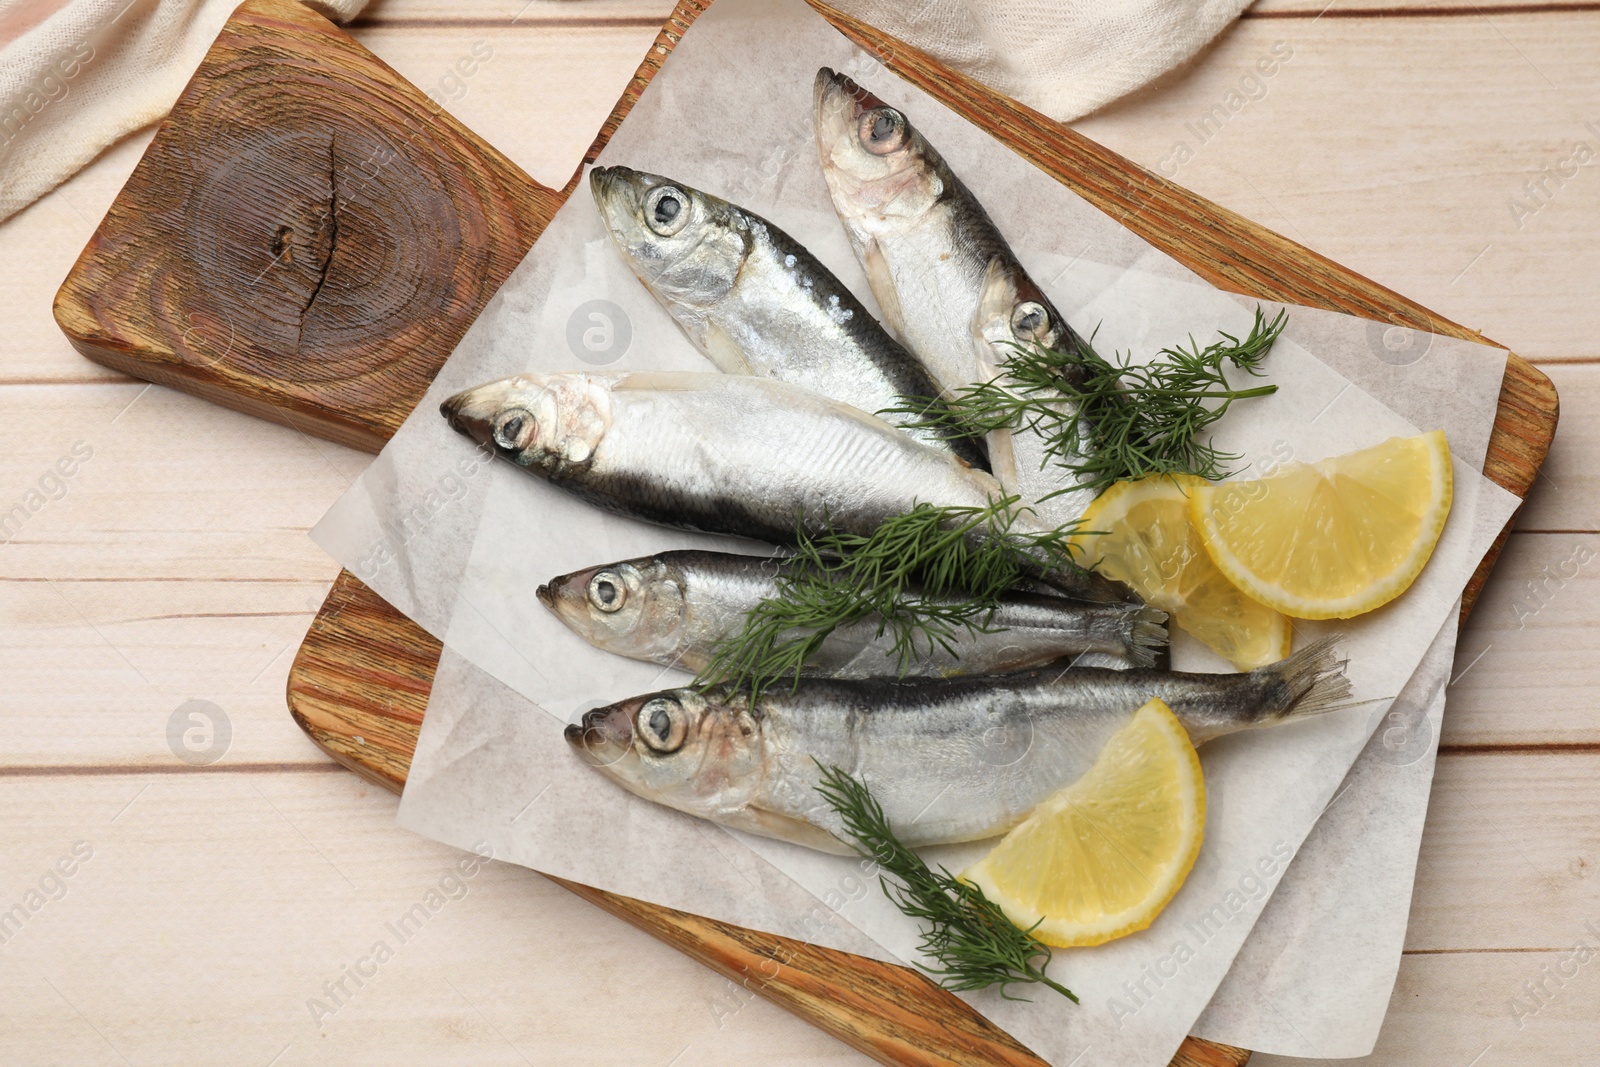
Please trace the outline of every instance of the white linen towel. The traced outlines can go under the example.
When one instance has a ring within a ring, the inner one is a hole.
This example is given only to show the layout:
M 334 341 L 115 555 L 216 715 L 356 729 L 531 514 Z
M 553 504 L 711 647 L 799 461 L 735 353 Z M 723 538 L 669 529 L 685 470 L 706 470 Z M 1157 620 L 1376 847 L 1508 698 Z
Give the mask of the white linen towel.
M 168 111 L 240 0 L 0 0 L 0 220 L 10 216 L 69 177 L 122 135 L 161 118 Z M 356 15 L 367 0 L 314 0 L 312 6 L 341 21 Z
M 828 0 L 834 7 L 862 19 L 1009 96 L 1061 122 L 1076 119 L 1144 85 L 1187 60 L 1237 18 L 1251 0 L 919 0 Z

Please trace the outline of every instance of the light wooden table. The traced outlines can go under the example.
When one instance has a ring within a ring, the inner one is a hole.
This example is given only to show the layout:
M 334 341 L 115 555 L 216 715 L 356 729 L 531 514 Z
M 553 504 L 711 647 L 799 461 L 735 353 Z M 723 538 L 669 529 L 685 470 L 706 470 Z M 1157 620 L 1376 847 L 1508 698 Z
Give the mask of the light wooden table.
M 305 536 L 368 457 L 107 372 L 75 356 L 49 317 L 53 292 L 149 140 L 142 133 L 0 228 L 0 515 L 38 489 L 49 500 L 0 549 L 0 911 L 42 888 L 44 903 L 0 943 L 0 1063 L 11 1064 L 771 1064 L 864 1063 L 857 1054 L 531 874 L 502 864 L 483 869 L 382 965 L 353 970 L 396 918 L 438 886 L 457 854 L 393 828 L 394 799 L 329 764 L 288 720 L 282 694 L 290 658 L 337 569 Z M 1590 5 L 1416 5 L 1398 16 L 1382 1 L 1268 0 L 1187 69 L 1079 124 L 1088 135 L 1497 339 L 1542 365 L 1561 389 L 1565 416 L 1548 467 L 1461 642 L 1402 970 L 1375 1063 L 1450 1067 L 1599 1063 L 1600 957 L 1556 980 L 1562 952 L 1582 939 L 1600 947 L 1600 628 L 1600 308 L 1600 14 Z M 662 0 L 534 1 L 450 0 L 377 0 L 355 31 L 369 46 L 537 176 L 556 183 L 570 171 L 671 5 Z M 199 771 L 175 757 L 168 733 L 176 711 L 193 699 L 215 705 L 232 731 L 224 756 Z M 1278 41 L 1294 52 L 1255 100 L 1201 145 L 1189 130 Z M 1597 155 L 1518 220 L 1510 203 L 1582 141 Z M 1543 981 L 1543 1007 L 1518 1023 L 1510 1002 Z M 478 41 L 494 53 L 469 79 L 450 72 Z M 526 114 L 547 115 L 536 138 Z M 1177 141 L 1195 149 L 1178 167 Z

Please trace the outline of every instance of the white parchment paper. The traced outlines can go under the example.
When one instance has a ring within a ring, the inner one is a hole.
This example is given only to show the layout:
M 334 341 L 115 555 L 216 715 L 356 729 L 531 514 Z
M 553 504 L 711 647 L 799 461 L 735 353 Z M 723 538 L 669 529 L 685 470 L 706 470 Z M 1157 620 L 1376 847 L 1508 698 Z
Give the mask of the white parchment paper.
M 1378 711 L 1374 732 L 1273 894 L 1226 977 L 1191 1031 L 1196 1035 L 1258 1051 L 1328 1059 L 1366 1056 L 1372 1051 L 1385 1018 L 1400 960 L 1457 634 L 1456 613 L 1451 614 L 1397 702 Z M 1429 334 L 1310 309 L 1297 309 L 1284 336 L 1328 355 L 1329 361 L 1387 405 L 1417 422 L 1439 412 L 1456 456 L 1478 469 L 1484 464 L 1504 367 L 1504 354 L 1467 350 Z M 1453 394 L 1456 403 L 1442 403 L 1443 394 Z
M 401 821 L 460 845 L 480 840 L 489 822 L 511 858 L 628 894 L 804 938 L 784 905 L 763 914 L 745 898 L 804 887 L 826 905 L 818 940 L 863 951 L 842 919 L 906 959 L 916 932 L 846 861 L 754 841 L 768 867 L 729 847 L 733 835 L 633 799 L 572 760 L 559 727 L 587 707 L 681 680 L 590 649 L 537 605 L 532 588 L 555 573 L 631 555 L 716 542 L 604 516 L 503 464 L 485 462 L 435 414 L 439 399 L 466 386 L 528 369 L 708 368 L 610 250 L 589 197 L 580 189 L 467 335 L 410 421 L 314 535 L 344 564 L 481 670 L 448 659 L 439 676 Z M 1149 353 L 1186 335 L 1246 330 L 1249 314 L 1236 298 L 1193 284 L 1195 276 L 946 110 L 883 71 L 801 4 L 723 0 L 687 35 L 601 158 L 669 174 L 757 210 L 801 240 L 865 300 L 869 294 L 827 200 L 811 142 L 811 78 L 820 64 L 842 69 L 909 113 L 984 202 L 1039 280 L 1080 330 L 1100 325 L 1099 346 Z M 1058 972 L 1085 997 L 1082 1008 L 1041 998 L 1026 1006 L 981 996 L 973 1002 L 1053 1063 L 1164 1064 L 1217 987 L 1272 887 L 1364 744 L 1383 703 L 1300 725 L 1216 742 L 1203 753 L 1212 800 L 1207 844 L 1191 881 L 1152 930 L 1101 949 L 1059 954 Z M 1326 334 L 1300 313 L 1268 362 L 1281 393 L 1236 409 L 1218 439 L 1249 460 L 1315 459 L 1425 427 L 1470 423 L 1471 405 L 1450 389 L 1399 416 L 1350 381 L 1396 365 L 1349 339 L 1350 321 Z M 1386 700 L 1398 693 L 1447 617 L 1470 570 L 1514 508 L 1514 499 L 1457 462 L 1455 512 L 1431 564 L 1405 598 L 1349 626 L 1346 644 L 1359 697 Z M 1415 334 L 1431 359 L 1482 347 Z M 575 341 L 600 313 L 614 343 L 596 348 Z M 1221 668 L 1202 648 L 1179 642 L 1179 666 Z M 505 691 L 520 693 L 551 714 L 537 713 Z
M 1456 618 L 1448 619 L 1398 700 L 1381 710 L 1374 732 L 1274 892 L 1220 987 L 1191 1030 L 1195 1035 L 1261 1052 L 1326 1059 L 1362 1057 L 1372 1052 L 1389 1003 L 1399 965 L 1457 635 Z
M 572 757 L 565 744 L 550 745 L 552 717 L 448 647 L 442 656 L 401 805 L 400 822 L 406 827 L 447 843 L 489 844 L 493 855 L 546 873 L 677 909 L 879 959 L 893 957 L 838 916 L 836 911 L 715 825 L 681 815 L 626 794 Z M 866 878 L 852 878 L 834 887 L 844 898 L 878 891 Z

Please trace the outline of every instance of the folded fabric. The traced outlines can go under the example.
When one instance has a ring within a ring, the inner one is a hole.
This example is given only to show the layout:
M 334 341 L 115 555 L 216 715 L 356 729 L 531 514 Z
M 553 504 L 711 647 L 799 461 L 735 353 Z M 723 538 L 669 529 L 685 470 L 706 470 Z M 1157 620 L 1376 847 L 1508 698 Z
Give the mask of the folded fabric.
M 1250 0 L 1131 0 L 1115 4 L 1085 0 L 928 0 L 912 5 L 899 0 L 829 0 L 835 7 L 875 26 L 1060 122 L 1078 118 L 1144 85 L 1194 56 L 1249 6 Z
M 169 110 L 239 0 L 0 0 L 0 220 L 7 218 L 65 180 L 120 137 L 163 116 Z M 311 0 L 311 6 L 344 21 L 360 11 L 367 0 Z

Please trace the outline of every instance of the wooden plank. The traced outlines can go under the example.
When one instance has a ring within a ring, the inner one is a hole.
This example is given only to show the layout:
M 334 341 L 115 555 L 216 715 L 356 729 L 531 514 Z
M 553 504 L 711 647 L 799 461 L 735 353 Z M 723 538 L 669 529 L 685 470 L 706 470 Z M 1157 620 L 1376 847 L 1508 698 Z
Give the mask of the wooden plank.
M 0 391 L 0 416 L 8 430 L 0 455 L 0 635 L 0 742 L 8 767 L 178 765 L 167 743 L 167 720 L 191 697 L 212 701 L 229 717 L 238 746 L 226 758 L 253 762 L 322 761 L 283 713 L 280 694 L 295 650 L 337 569 L 308 538 L 307 530 L 346 489 L 368 458 L 362 454 L 144 383 L 126 384 L 11 386 Z
M 341 772 L 318 774 L 0 778 L 0 820 L 8 829 L 0 860 L 0 898 L 7 909 L 80 840 L 94 850 L 58 896 L 5 935 L 0 980 L 0 1062 L 10 1065 L 182 1064 L 186 1067 L 430 1064 L 451 1063 L 521 1067 L 530 1062 L 636 1067 L 642 1050 L 661 1050 L 660 1066 L 689 1047 L 679 1064 L 762 1064 L 779 1047 L 786 1063 L 852 1067 L 868 1062 L 856 1052 L 521 867 L 493 862 L 462 879 L 459 851 L 394 829 L 394 797 Z M 392 954 L 358 985 L 347 977 L 381 940 Z M 441 893 L 424 924 L 390 930 L 432 891 Z M 332 1009 L 314 1016 L 310 1000 Z
M 1600 536 L 1589 534 L 1513 535 L 1481 602 L 1460 637 L 1441 737 L 1444 746 L 1600 746 L 1600 726 L 1594 714 L 1595 665 L 1600 659 L 1600 636 L 1595 625 L 1595 605 L 1600 599 Z
M 660 29 L 665 11 L 652 20 L 572 26 L 530 23 L 525 19 L 511 25 L 440 24 L 395 26 L 387 22 L 355 31 L 355 37 L 479 136 L 499 150 L 536 181 L 551 188 L 564 187 L 616 103 Z M 529 122 L 527 101 L 539 100 L 540 121 Z
M 1593 876 L 1600 865 L 1600 792 L 1593 786 L 1600 774 L 1600 750 L 1558 753 L 1512 753 L 1482 752 L 1444 756 L 1438 765 L 1420 854 L 1406 949 L 1413 952 L 1504 950 L 1568 945 L 1585 918 L 1600 926 L 1600 885 Z
M 1376 19 L 1246 20 L 1233 27 L 1197 62 L 1073 125 L 1086 136 L 1214 201 L 1241 212 L 1383 284 L 1399 289 L 1444 317 L 1481 330 L 1536 361 L 1600 356 L 1591 322 L 1568 311 L 1593 300 L 1589 279 L 1600 274 L 1600 246 L 1588 236 L 1600 205 L 1600 165 L 1583 166 L 1518 225 L 1508 204 L 1514 198 L 1533 204 L 1523 186 L 1564 161 L 1581 140 L 1600 156 L 1600 65 L 1591 60 L 1600 11 L 1405 21 Z M 1260 78 L 1255 67 L 1276 46 L 1293 51 L 1270 78 Z
M 103 155 L 49 194 L 0 224 L 0 320 L 6 323 L 5 358 L 0 363 L 0 385 L 11 383 L 130 381 L 129 375 L 83 359 L 65 342 L 51 312 L 51 297 L 150 141 L 149 133 L 136 133 L 109 148 Z
M 224 758 L 240 762 L 322 762 L 282 713 L 280 690 L 313 612 L 314 598 L 327 583 L 115 582 L 52 582 L 0 583 L 0 670 L 7 682 L 0 700 L 0 744 L 4 744 L 7 769 L 157 766 L 181 770 L 168 739 L 169 719 L 191 699 L 202 699 L 218 707 L 240 745 Z
M 533 873 L 509 864 L 490 864 L 410 941 L 320 1029 L 305 1004 L 388 933 L 384 926 L 419 901 L 462 854 L 418 836 L 394 833 L 394 798 L 344 774 L 257 776 L 129 774 L 48 779 L 0 777 L 0 818 L 10 830 L 0 866 L 7 906 L 79 839 L 96 852 L 54 900 L 2 947 L 8 964 L 0 970 L 0 1063 L 121 1063 L 44 982 L 48 977 L 132 1062 L 265 1063 L 289 1044 L 283 1063 L 393 1063 L 394 1049 L 407 1049 L 406 1062 L 521 1063 L 493 1031 L 538 1063 L 541 1050 L 562 1049 L 569 1063 L 638 1064 L 641 1050 L 659 1050 L 662 1065 L 689 1045 L 681 1062 L 765 1063 L 781 1048 L 784 1062 L 852 1065 L 866 1060 L 653 940 L 594 912 Z M 1554 957 L 1525 949 L 1570 947 L 1600 910 L 1592 880 L 1575 858 L 1596 858 L 1595 756 L 1456 758 L 1443 767 L 1421 859 L 1411 939 L 1377 1064 L 1465 1064 L 1490 1041 L 1511 1040 L 1484 1063 L 1570 1063 L 1600 1007 L 1600 982 L 1588 967 L 1518 1031 L 1506 1003 Z M 652 1004 L 652 1011 L 618 1011 L 617 1004 Z
M 194 398 L 141 383 L 15 386 L 0 391 L 0 408 L 8 427 L 8 446 L 0 454 L 0 542 L 0 580 L 71 576 L 81 579 L 104 578 L 327 581 L 328 558 L 304 535 L 365 467 L 367 455 L 284 427 L 239 418 Z M 131 564 L 124 546 L 140 546 L 139 564 Z M 239 497 L 218 495 L 217 486 L 237 487 Z
M 1548 531 L 1600 531 L 1600 364 L 1570 365 L 1551 364 L 1544 368 L 1560 387 L 1563 400 L 1569 404 L 1574 417 L 1564 421 L 1552 448 L 1549 461 L 1542 471 L 1518 524 L 1521 529 Z
M 1600 976 L 1592 959 L 1567 982 L 1547 984 L 1548 998 L 1537 1015 L 1518 1017 L 1511 1011 L 1515 997 L 1529 1002 L 1522 982 L 1537 983 L 1558 969 L 1574 944 L 1585 937 L 1591 949 L 1600 946 L 1600 938 L 1586 932 L 1582 916 L 1573 916 L 1554 951 L 1412 955 L 1403 958 L 1386 1022 L 1373 1055 L 1355 1062 L 1364 1067 L 1415 1067 L 1422 1064 L 1456 1067 L 1540 1064 L 1584 1065 L 1593 1047 L 1594 1021 L 1600 1014 Z M 1327 1067 L 1328 1059 L 1255 1055 L 1250 1067 Z

